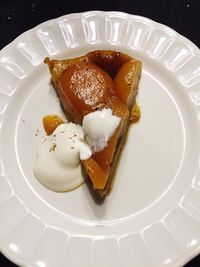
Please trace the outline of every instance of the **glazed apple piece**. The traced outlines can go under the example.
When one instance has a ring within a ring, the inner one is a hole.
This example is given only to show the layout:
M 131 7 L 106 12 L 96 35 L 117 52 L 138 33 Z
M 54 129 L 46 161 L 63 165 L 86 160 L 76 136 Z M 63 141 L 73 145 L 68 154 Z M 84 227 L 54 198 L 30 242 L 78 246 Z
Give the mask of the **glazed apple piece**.
M 123 53 L 115 51 L 109 50 L 97 50 L 95 51 L 89 52 L 89 53 L 85 55 L 95 64 L 107 72 L 111 77 L 113 79 L 123 64 L 133 59 L 129 56 Z
M 45 131 L 47 135 L 51 135 L 54 131 L 60 124 L 64 123 L 64 122 L 59 116 L 55 115 L 48 115 L 43 118 L 43 126 Z

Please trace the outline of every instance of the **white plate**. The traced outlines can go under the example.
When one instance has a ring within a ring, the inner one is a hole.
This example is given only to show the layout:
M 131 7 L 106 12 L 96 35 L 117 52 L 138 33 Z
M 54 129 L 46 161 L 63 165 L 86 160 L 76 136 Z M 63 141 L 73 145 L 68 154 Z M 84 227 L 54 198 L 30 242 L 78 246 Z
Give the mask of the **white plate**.
M 199 170 L 200 134 L 200 54 L 198 48 L 188 40 L 167 27 L 142 17 L 116 12 L 98 12 L 67 15 L 44 23 L 22 35 L 0 52 L 0 176 L 0 247 L 2 252 L 19 265 L 45 267 L 54 266 L 100 267 L 139 266 L 145 267 L 168 266 L 181 266 L 200 251 L 200 174 Z M 62 113 L 58 100 L 54 92 L 47 67 L 43 63 L 44 57 L 58 58 L 73 57 L 94 49 L 117 49 L 142 60 L 143 68 L 138 100 L 142 110 L 141 122 L 132 126 L 122 154 L 113 191 L 102 204 L 96 203 L 85 185 L 70 193 L 55 193 L 45 188 L 35 179 L 32 169 L 37 145 L 43 133 L 41 122 L 43 115 L 51 113 Z

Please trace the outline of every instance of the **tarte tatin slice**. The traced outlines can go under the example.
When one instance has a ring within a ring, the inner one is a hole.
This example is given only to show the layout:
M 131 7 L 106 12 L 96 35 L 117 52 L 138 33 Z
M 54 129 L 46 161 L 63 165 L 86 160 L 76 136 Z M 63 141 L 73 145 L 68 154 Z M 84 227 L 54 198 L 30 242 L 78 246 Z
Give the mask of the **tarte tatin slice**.
M 107 195 L 111 188 L 114 170 L 121 150 L 124 142 L 127 130 L 131 121 L 134 122 L 138 121 L 140 116 L 140 111 L 136 103 L 136 97 L 138 90 L 138 84 L 141 74 L 142 65 L 140 61 L 120 52 L 107 50 L 98 50 L 90 52 L 83 56 L 77 58 L 62 60 L 51 60 L 46 57 L 45 62 L 49 67 L 55 89 L 57 93 L 66 116 L 70 121 L 81 124 L 85 115 L 98 110 L 107 109 L 111 109 L 113 114 L 121 118 L 120 123 L 112 136 L 109 140 L 107 146 L 102 150 L 93 154 L 89 159 L 81 161 L 88 175 L 92 182 L 94 190 L 102 196 Z

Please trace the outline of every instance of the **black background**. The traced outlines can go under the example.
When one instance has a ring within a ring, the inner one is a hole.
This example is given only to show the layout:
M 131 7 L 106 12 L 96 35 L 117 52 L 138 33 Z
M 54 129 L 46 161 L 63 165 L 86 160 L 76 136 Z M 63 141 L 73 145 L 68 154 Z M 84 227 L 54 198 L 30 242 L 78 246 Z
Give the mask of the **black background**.
M 42 22 L 68 13 L 96 10 L 121 11 L 137 15 L 141 15 L 147 17 L 164 24 L 172 28 L 192 41 L 200 48 L 200 0 L 160 0 L 109 0 L 96 1 L 78 0 L 55 0 L 49 1 L 43 0 L 0 0 L 0 49 L 2 48 L 23 32 L 33 27 Z M 0 267 L 12 267 L 16 266 L 9 261 L 0 253 Z M 188 263 L 185 267 L 189 267 L 200 266 L 200 256 L 197 256 L 195 259 Z

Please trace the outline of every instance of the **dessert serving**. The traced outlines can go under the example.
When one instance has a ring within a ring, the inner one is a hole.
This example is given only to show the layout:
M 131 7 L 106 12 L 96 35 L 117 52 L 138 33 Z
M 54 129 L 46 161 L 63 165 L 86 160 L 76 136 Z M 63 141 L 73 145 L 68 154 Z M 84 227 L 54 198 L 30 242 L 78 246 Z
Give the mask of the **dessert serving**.
M 135 122 L 139 120 L 140 116 L 140 110 L 136 103 L 136 97 L 138 90 L 138 84 L 141 74 L 141 62 L 123 53 L 107 50 L 96 50 L 77 58 L 62 60 L 55 60 L 45 59 L 45 63 L 48 65 L 54 86 L 67 119 L 68 123 L 55 116 L 48 116 L 44 118 L 43 123 L 47 135 L 42 141 L 38 150 L 34 170 L 37 178 L 49 188 L 58 191 L 66 191 L 74 189 L 84 181 L 81 174 L 83 169 L 91 180 L 94 190 L 102 196 L 107 195 L 111 188 L 118 157 L 122 148 L 130 122 Z

